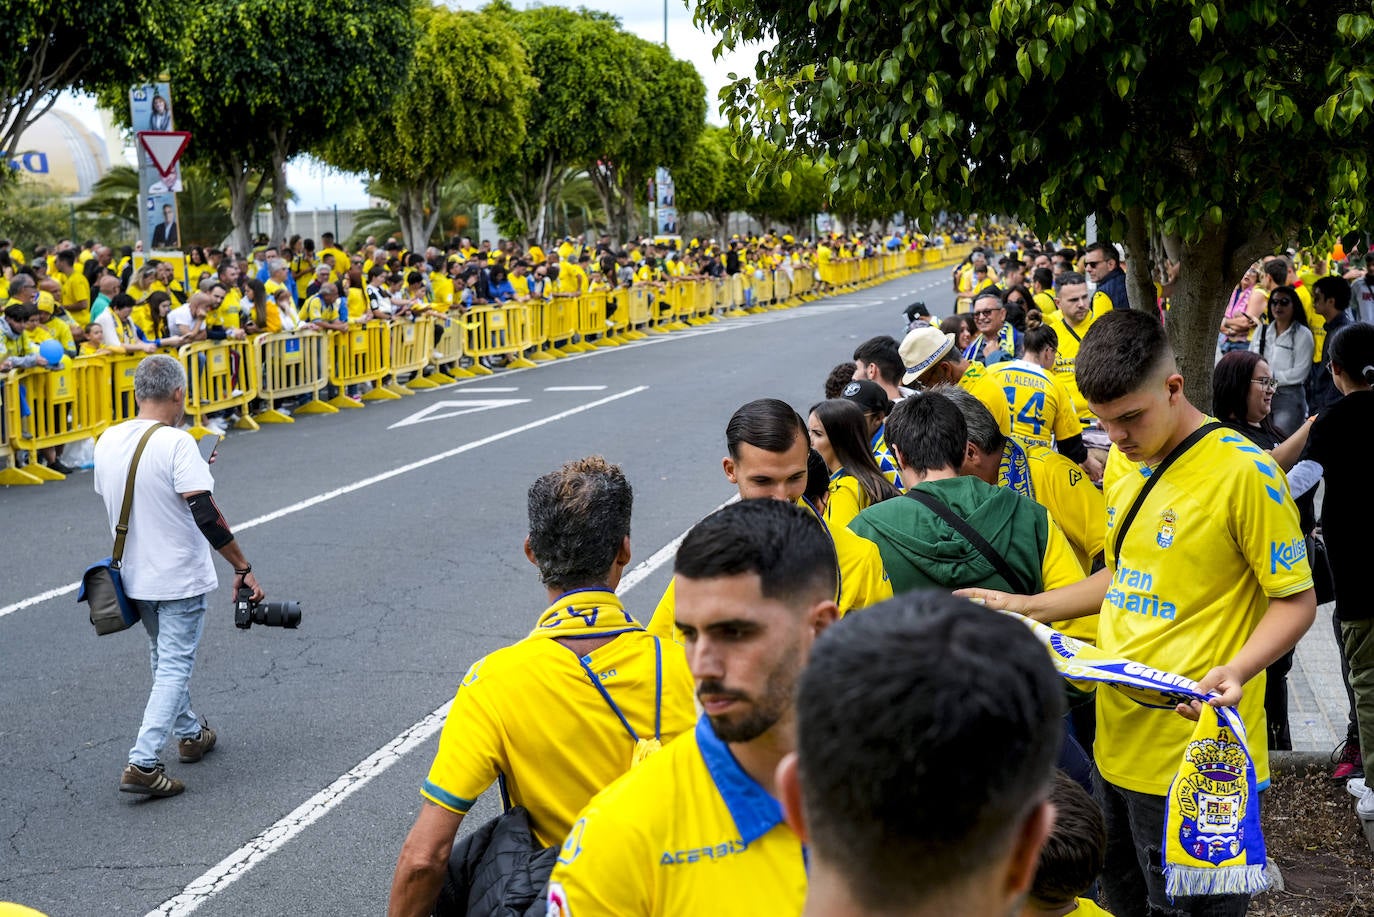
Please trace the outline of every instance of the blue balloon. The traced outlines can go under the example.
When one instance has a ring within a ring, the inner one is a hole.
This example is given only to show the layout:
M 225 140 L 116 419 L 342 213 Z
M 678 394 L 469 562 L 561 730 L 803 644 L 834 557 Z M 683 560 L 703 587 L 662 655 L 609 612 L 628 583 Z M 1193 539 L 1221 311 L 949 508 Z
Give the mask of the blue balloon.
M 65 353 L 61 343 L 54 339 L 46 339 L 39 344 L 39 354 L 47 361 L 49 365 L 55 367 L 59 365 L 65 355 Z

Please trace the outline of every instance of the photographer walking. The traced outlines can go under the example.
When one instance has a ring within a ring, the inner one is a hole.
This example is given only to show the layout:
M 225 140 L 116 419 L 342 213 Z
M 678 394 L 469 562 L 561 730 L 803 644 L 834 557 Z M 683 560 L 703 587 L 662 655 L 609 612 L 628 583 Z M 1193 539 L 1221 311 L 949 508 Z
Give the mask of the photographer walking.
M 113 532 L 119 518 L 130 464 L 141 441 L 148 435 L 139 462 L 121 574 L 126 592 L 136 606 L 149 637 L 153 683 L 137 738 L 121 778 L 120 791 L 159 798 L 182 793 L 184 782 L 167 776 L 159 756 L 171 733 L 177 737 L 180 762 L 195 763 L 216 745 L 216 733 L 191 710 L 188 685 L 202 631 L 207 595 L 218 587 L 217 576 L 209 548 L 213 548 L 234 566 L 234 590 L 246 585 L 256 602 L 265 595 L 213 499 L 214 480 L 192 437 L 178 428 L 183 418 L 186 377 L 180 362 L 167 355 L 151 355 L 140 363 L 133 378 L 138 417 L 108 429 L 98 440 L 94 455 L 95 490 L 104 500 Z

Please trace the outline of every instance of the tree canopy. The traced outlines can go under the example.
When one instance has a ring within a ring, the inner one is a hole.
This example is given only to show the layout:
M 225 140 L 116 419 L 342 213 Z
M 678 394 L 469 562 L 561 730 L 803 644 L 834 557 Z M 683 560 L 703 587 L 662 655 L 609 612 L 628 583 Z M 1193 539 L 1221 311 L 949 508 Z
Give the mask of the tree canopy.
M 526 140 L 514 154 L 484 171 L 485 184 L 505 232 L 545 242 L 545 212 L 559 185 L 577 171 L 624 147 L 645 94 L 631 37 L 619 29 L 618 21 L 606 14 L 548 6 L 517 12 L 504 3 L 493 3 L 484 10 L 509 17 L 524 44 L 539 91 L 531 96 Z
M 0 42 L 0 154 L 6 164 L 15 155 L 20 136 L 30 124 L 49 109 L 63 90 L 88 89 L 111 83 L 130 83 L 142 74 L 155 73 L 169 64 L 174 53 L 182 21 L 182 6 L 169 0 L 24 0 L 6 5 L 4 42 Z M 12 177 L 11 169 L 0 169 L 0 186 Z
M 1374 123 L 1365 113 L 1374 102 L 1374 20 L 1368 3 L 1354 0 L 1124 0 L 1112 4 L 1093 0 L 877 0 L 863 4 L 841 0 L 697 0 L 696 21 L 723 33 L 722 46 L 772 36 L 776 46 L 760 55 L 756 73 L 727 88 L 725 109 L 742 135 L 762 135 L 773 143 L 775 168 L 800 152 L 833 158 L 832 190 L 871 200 L 911 200 L 928 214 L 940 210 L 1010 213 L 1045 234 L 1077 226 L 1092 212 L 1107 235 L 1134 242 L 1132 262 L 1148 270 L 1140 243 L 1158 233 L 1185 261 L 1169 325 L 1183 339 L 1195 398 L 1207 393 L 1204 364 L 1226 292 L 1253 258 L 1291 238 L 1325 234 L 1331 217 L 1360 218 Z M 1153 292 L 1137 273 L 1131 296 L 1137 307 L 1153 308 Z
M 481 12 L 452 11 L 440 6 L 421 6 L 416 12 L 419 35 L 410 64 L 394 93 L 376 110 L 320 148 L 325 159 L 339 168 L 366 173 L 397 189 L 394 202 L 407 246 L 423 249 L 439 220 L 442 186 L 460 172 L 474 173 L 495 167 L 516 155 L 525 142 L 528 109 L 538 85 L 531 76 L 524 47 L 505 16 L 489 8 Z

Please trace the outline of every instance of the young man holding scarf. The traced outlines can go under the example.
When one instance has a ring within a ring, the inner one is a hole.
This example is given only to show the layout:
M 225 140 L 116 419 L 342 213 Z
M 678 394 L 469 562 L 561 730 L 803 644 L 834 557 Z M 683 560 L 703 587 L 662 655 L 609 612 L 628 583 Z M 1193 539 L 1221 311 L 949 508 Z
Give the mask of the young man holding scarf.
M 535 841 L 545 846 L 561 844 L 581 806 L 653 749 L 693 726 L 692 679 L 682 654 L 651 635 L 624 608 L 614 592 L 630 560 L 631 488 L 620 469 L 595 456 L 572 462 L 534 482 L 528 493 L 529 532 L 524 553 L 539 569 L 550 603 L 526 638 L 474 662 L 462 680 L 442 733 L 438 752 L 420 792 L 425 801 L 401 851 L 392 884 L 389 915 L 430 915 L 442 884 L 457 828 L 479 795 L 500 778 L 505 805 L 527 807 Z
M 1102 657 L 1134 661 L 1147 673 L 1171 673 L 1188 681 L 1183 694 L 1209 695 L 1212 708 L 1237 708 L 1252 743 L 1224 728 L 1210 746 L 1229 752 L 1216 773 L 1246 764 L 1243 743 L 1253 761 L 1254 784 L 1233 798 L 1215 800 L 1246 824 L 1269 777 L 1263 698 L 1265 667 L 1293 647 L 1315 618 L 1315 596 L 1298 518 L 1286 481 L 1270 457 L 1224 428 L 1203 429 L 1209 419 L 1188 401 L 1165 331 L 1154 317 L 1138 311 L 1114 311 L 1098 319 L 1083 341 L 1076 364 L 1077 383 L 1114 444 L 1103 479 L 1108 521 L 1106 569 L 1075 585 L 1029 597 L 975 589 L 965 593 L 993 607 L 1016 611 L 1046 623 L 1099 612 L 1098 644 Z M 1181 805 L 1206 801 L 1178 799 L 1171 789 L 1176 773 L 1194 768 L 1184 755 L 1200 746 L 1192 719 L 1219 717 L 1192 700 L 1174 706 L 1138 703 L 1120 691 L 1098 690 L 1096 751 L 1109 837 L 1103 884 L 1111 911 L 1121 917 L 1150 914 L 1238 917 L 1247 911 L 1249 894 L 1224 894 L 1226 881 L 1208 882 L 1208 872 L 1222 878 L 1238 868 L 1250 877 L 1263 868 L 1263 845 L 1243 836 L 1227 858 L 1206 850 L 1200 866 L 1188 857 L 1207 836 L 1204 828 L 1187 835 L 1175 829 Z M 1185 875 L 1171 898 L 1164 878 L 1171 869 Z

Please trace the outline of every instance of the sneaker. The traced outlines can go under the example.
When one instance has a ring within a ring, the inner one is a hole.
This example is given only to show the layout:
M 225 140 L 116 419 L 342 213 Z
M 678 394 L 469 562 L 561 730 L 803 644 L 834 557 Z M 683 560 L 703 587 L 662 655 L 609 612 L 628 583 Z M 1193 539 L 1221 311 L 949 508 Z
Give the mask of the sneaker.
M 1371 793 L 1371 789 L 1367 785 L 1366 778 L 1352 778 L 1346 782 L 1346 789 L 1350 794 L 1358 799 L 1362 799 Z
M 215 747 L 217 739 L 215 731 L 203 723 L 199 734 L 194 737 L 180 739 L 178 743 L 179 759 L 182 763 L 194 763 L 200 761 L 204 755 Z
M 75 473 L 76 469 L 70 466 L 64 464 L 58 459 L 48 463 L 48 467 L 52 470 L 64 475 L 70 475 Z
M 1332 753 L 1331 760 L 1335 767 L 1331 775 L 1332 781 L 1347 781 L 1353 778 L 1361 778 L 1365 777 L 1362 763 L 1362 759 L 1358 740 L 1347 737 Z
M 145 769 L 131 763 L 124 769 L 119 788 L 121 792 L 158 798 L 174 796 L 183 792 L 185 788 L 184 782 L 166 776 L 164 766 L 160 763 L 151 769 Z

